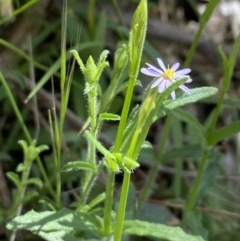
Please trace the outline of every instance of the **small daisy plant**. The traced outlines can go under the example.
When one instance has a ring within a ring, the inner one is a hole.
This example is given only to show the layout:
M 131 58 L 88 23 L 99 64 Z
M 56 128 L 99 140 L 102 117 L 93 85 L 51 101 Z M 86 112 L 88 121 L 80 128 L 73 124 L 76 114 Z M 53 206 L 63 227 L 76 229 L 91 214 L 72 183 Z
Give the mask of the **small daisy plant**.
M 64 204 L 61 199 L 61 178 L 56 179 L 56 195 L 59 205 L 49 211 L 39 212 L 31 211 L 21 216 L 17 215 L 6 227 L 12 230 L 25 229 L 33 232 L 47 240 L 71 241 L 84 240 L 121 241 L 123 235 L 138 235 L 167 240 L 204 241 L 201 236 L 196 236 L 186 233 L 179 227 L 171 227 L 167 225 L 138 220 L 136 214 L 148 197 L 155 179 L 154 175 L 150 174 L 146 186 L 140 192 L 147 194 L 139 198 L 135 198 L 133 208 L 127 207 L 127 201 L 132 171 L 140 166 L 139 159 L 140 151 L 148 145 L 155 156 L 152 144 L 145 141 L 152 125 L 156 120 L 166 115 L 170 116 L 177 112 L 177 108 L 214 95 L 219 91 L 213 87 L 203 87 L 190 89 L 184 85 L 193 81 L 189 75 L 191 68 L 179 69 L 180 63 L 175 63 L 170 67 L 165 65 L 161 58 L 157 58 L 159 67 L 146 63 L 147 67 L 140 68 L 147 29 L 147 0 L 141 0 L 133 18 L 130 30 L 128 43 L 123 44 L 116 50 L 113 67 L 108 61 L 108 55 L 112 54 L 107 49 L 103 51 L 97 62 L 90 55 L 85 65 L 77 50 L 72 50 L 71 53 L 78 64 L 85 80 L 85 86 L 84 93 L 86 97 L 89 116 L 80 133 L 84 133 L 80 138 L 86 138 L 88 146 L 88 153 L 83 160 L 78 159 L 70 162 L 62 167 L 61 172 L 80 171 L 79 178 L 81 182 L 78 192 L 79 197 L 72 207 L 78 207 L 74 210 L 69 208 L 61 208 Z M 205 148 L 207 155 L 202 157 L 205 163 L 209 149 L 226 133 L 225 129 L 215 133 L 215 125 L 218 118 L 225 93 L 221 93 L 222 100 L 217 108 L 209 134 L 193 116 L 184 119 L 188 119 L 190 124 L 207 140 L 200 145 Z M 135 83 L 143 76 L 137 77 L 141 73 L 154 78 L 142 99 L 142 104 L 132 108 Z M 186 208 L 189 213 L 194 210 L 198 192 L 205 167 L 203 162 L 202 173 L 198 174 L 198 178 Z M 117 129 L 116 138 L 109 140 L 100 132 L 103 123 L 110 120 L 118 123 L 112 127 Z M 121 113 L 107 113 L 120 91 L 124 97 L 124 102 Z M 106 189 L 96 197 L 92 197 L 94 185 L 98 184 L 99 177 L 104 171 L 106 175 Z M 119 202 L 115 202 L 115 174 L 120 172 L 124 174 Z M 99 81 L 102 73 L 108 67 L 109 71 L 110 84 L 107 89 L 102 91 Z M 161 134 L 159 157 L 164 153 L 164 143 L 169 135 L 164 132 L 165 124 Z M 225 69 L 226 74 L 224 82 L 227 90 L 230 82 L 232 71 Z M 226 129 L 234 134 L 239 127 L 238 122 Z M 223 59 L 226 69 L 235 58 L 234 54 L 228 61 L 224 55 Z M 62 140 L 60 140 L 56 152 L 56 156 L 61 154 Z M 176 97 L 176 88 L 180 89 L 185 93 Z M 36 152 L 34 143 L 34 157 L 46 147 L 40 146 L 40 151 Z M 6 87 L 7 85 L 0 72 L 0 79 Z M 159 170 L 160 163 L 156 162 L 155 171 Z M 104 140 L 111 143 L 107 146 L 100 142 Z M 125 220 L 125 213 L 128 209 L 128 220 Z M 166 100 L 170 94 L 172 99 Z M 84 109 L 85 104 L 80 103 Z M 17 176 L 12 174 L 12 179 Z M 60 169 L 60 157 L 59 159 L 59 171 Z M 187 218 L 185 223 L 189 224 Z M 98 151 L 102 155 L 97 155 Z M 157 90 L 151 90 L 157 87 Z

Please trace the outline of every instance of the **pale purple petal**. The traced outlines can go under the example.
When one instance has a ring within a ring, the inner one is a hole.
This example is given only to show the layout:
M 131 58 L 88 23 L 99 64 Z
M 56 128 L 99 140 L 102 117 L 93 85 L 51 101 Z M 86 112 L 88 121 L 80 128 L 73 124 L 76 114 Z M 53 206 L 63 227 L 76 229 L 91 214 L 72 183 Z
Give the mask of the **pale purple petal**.
M 158 90 L 159 93 L 161 93 L 165 90 L 166 86 L 167 80 L 163 80 L 160 84 Z
M 151 86 L 151 88 L 153 88 L 160 84 L 164 79 L 162 78 L 157 79 L 156 82 L 155 80 Z
M 191 90 L 185 86 L 183 85 L 181 85 L 178 87 L 188 94 L 191 95 Z
M 171 68 L 172 70 L 176 71 L 180 65 L 179 63 L 175 63 Z
M 183 69 L 175 72 L 176 76 L 180 75 L 184 75 L 190 73 L 191 71 L 191 69 L 187 68 L 185 69 Z
M 155 71 L 160 74 L 163 74 L 163 71 L 150 64 L 146 63 L 146 65 L 150 66 L 147 68 Z
M 189 83 L 193 81 L 192 80 L 189 76 L 185 75 L 181 75 L 179 76 L 175 76 L 175 80 L 177 80 L 177 81 L 184 78 L 187 78 L 185 82 L 185 83 Z
M 145 68 L 141 68 L 141 72 L 144 74 L 151 76 L 157 77 L 153 82 L 149 88 L 153 88 L 158 87 L 158 92 L 161 93 L 175 82 L 181 79 L 186 78 L 186 79 L 185 83 L 189 83 L 193 81 L 192 80 L 188 75 L 191 71 L 192 70 L 188 68 L 177 71 L 175 71 L 179 68 L 180 64 L 178 63 L 173 64 L 171 68 L 169 69 L 173 71 L 173 76 L 171 76 L 170 72 L 165 73 L 166 69 L 166 68 L 163 61 L 159 58 L 157 58 L 158 63 L 160 67 L 161 68 L 156 68 L 156 67 L 148 63 L 145 64 L 149 67 Z M 191 94 L 191 90 L 184 85 L 180 85 L 179 88 L 188 94 Z M 169 94 L 171 94 L 172 99 L 176 99 L 176 93 L 177 92 L 173 91 Z M 166 74 L 166 78 L 164 78 L 164 74 Z M 171 80 L 167 78 L 170 76 Z
M 167 89 L 172 83 L 168 80 L 166 81 L 166 85 L 165 89 Z
M 155 71 L 151 69 L 149 71 L 149 68 L 141 68 L 141 70 L 140 71 L 144 74 L 151 76 L 155 76 L 153 77 L 160 76 L 158 75 L 160 74 Z
M 165 72 L 166 68 L 163 62 L 160 58 L 157 58 L 158 63 L 159 65 L 162 69 L 163 70 L 164 70 Z
M 190 78 L 189 77 L 185 83 L 189 83 L 192 82 L 192 79 Z
M 175 91 L 172 91 L 171 94 L 172 99 L 176 99 L 176 96 Z

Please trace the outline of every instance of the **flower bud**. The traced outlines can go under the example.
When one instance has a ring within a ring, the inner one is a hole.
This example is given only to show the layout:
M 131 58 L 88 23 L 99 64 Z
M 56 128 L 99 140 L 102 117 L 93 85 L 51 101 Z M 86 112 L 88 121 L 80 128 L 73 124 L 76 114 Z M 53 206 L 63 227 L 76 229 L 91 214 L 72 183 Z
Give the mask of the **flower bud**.
M 93 56 L 89 56 L 89 57 L 86 63 L 86 67 L 84 73 L 85 78 L 86 80 L 89 84 L 93 84 L 95 81 L 95 77 L 97 73 L 97 68 L 95 63 L 92 57 Z

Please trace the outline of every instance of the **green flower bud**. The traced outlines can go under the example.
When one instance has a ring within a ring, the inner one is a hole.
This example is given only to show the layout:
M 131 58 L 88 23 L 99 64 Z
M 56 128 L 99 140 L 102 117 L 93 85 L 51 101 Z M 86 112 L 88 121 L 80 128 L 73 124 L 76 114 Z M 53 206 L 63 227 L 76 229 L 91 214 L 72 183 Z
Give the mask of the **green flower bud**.
M 104 50 L 101 54 L 100 56 L 97 64 L 97 68 L 101 67 L 99 66 L 106 62 L 106 59 L 109 53 L 109 51 L 108 50 Z
M 94 84 L 95 80 L 95 77 L 97 73 L 97 68 L 95 63 L 92 57 L 93 56 L 89 56 L 89 57 L 86 63 L 86 67 L 84 71 L 84 75 L 86 80 L 89 84 Z
M 128 49 L 126 45 L 124 44 L 122 44 L 117 50 L 115 54 L 114 63 L 114 68 L 122 69 L 123 68 L 127 65 L 128 61 Z
M 141 109 L 139 113 L 139 120 L 138 124 L 139 126 L 143 126 L 149 114 L 152 110 L 153 109 L 157 106 L 156 105 L 154 101 L 154 97 L 152 95 L 148 95 L 150 96 L 147 96 L 143 104 L 142 105 Z

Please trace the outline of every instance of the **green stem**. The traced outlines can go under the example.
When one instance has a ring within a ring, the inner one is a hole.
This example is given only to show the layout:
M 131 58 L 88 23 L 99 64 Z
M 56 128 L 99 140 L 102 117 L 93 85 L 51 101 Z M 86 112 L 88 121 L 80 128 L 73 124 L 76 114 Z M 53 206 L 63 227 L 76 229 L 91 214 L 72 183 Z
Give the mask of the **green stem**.
M 186 67 L 188 67 L 189 66 L 194 54 L 196 48 L 199 40 L 201 36 L 202 31 L 204 26 L 202 25 L 201 25 L 196 34 L 188 52 L 186 59 L 183 66 Z
M 60 159 L 59 157 L 57 169 L 56 180 L 56 203 L 59 208 L 61 205 L 61 170 L 60 163 Z
M 106 196 L 104 210 L 104 232 L 105 236 L 107 236 L 111 235 L 112 230 L 111 223 L 111 218 L 112 206 L 113 198 L 112 200 L 114 187 L 115 178 L 115 174 L 113 171 L 109 170 L 108 169 L 107 183 L 106 192 Z
M 24 160 L 25 168 L 22 173 L 22 175 L 20 187 L 18 190 L 15 205 L 14 210 L 16 209 L 15 217 L 16 215 L 16 217 L 21 215 L 22 210 L 23 206 L 23 202 L 22 201 L 25 195 L 26 191 L 27 184 L 26 184 L 28 179 L 31 167 L 31 161 L 29 165 L 29 162 Z M 16 237 L 17 230 L 14 230 L 11 235 L 9 240 L 12 241 L 14 241 Z
M 135 77 L 131 76 L 129 80 L 129 83 L 125 99 L 120 121 L 119 125 L 115 144 L 112 152 L 118 152 L 120 148 L 122 141 L 124 131 L 126 124 L 127 117 L 129 112 L 130 105 L 132 97 L 134 86 Z M 110 204 L 112 208 L 112 204 L 113 194 L 114 189 L 115 175 L 113 172 L 111 175 L 109 173 L 108 177 L 107 182 L 109 185 L 107 186 L 106 193 L 105 207 L 104 216 L 104 221 L 106 226 L 105 227 L 106 230 L 109 230 L 109 220 L 111 220 L 111 212 L 107 212 L 110 208 Z M 118 230 L 120 227 L 116 226 Z M 124 215 L 124 212 L 123 214 L 120 215 Z M 125 179 L 125 174 L 124 177 Z M 129 186 L 129 181 L 128 184 Z M 126 191 L 126 186 L 125 189 Z M 128 186 L 127 189 L 128 191 Z M 121 232 L 123 231 L 118 231 Z
M 131 174 L 129 172 L 125 171 L 124 174 L 124 178 L 121 192 L 121 196 L 118 210 L 116 226 L 115 225 L 116 229 L 114 236 L 114 241 L 121 241 L 122 239 L 123 221 L 124 223 L 126 205 L 127 201 L 129 186 L 130 182 L 130 178 Z
M 91 91 L 88 96 L 88 104 L 91 120 L 91 132 L 95 140 L 97 137 L 97 129 L 98 131 L 97 124 L 97 92 L 96 88 L 98 87 L 94 87 Z M 85 180 L 84 180 L 82 196 L 83 196 L 83 204 L 85 204 L 87 200 L 88 196 L 89 193 L 92 185 L 91 184 L 94 180 L 96 175 L 91 171 L 87 171 L 85 175 Z M 92 165 L 95 169 L 96 167 L 96 148 L 94 143 L 90 141 L 89 146 L 89 161 Z
M 225 94 L 225 91 L 222 91 L 220 95 L 219 100 L 216 107 L 213 119 L 211 125 L 209 129 L 209 133 L 208 138 L 210 138 L 214 131 L 218 118 L 220 114 L 221 109 L 223 102 Z
M 204 173 L 205 168 L 208 155 L 209 151 L 209 149 L 210 148 L 206 147 L 203 154 L 202 158 L 200 162 L 200 166 L 198 172 L 197 171 L 197 176 L 194 181 L 193 185 L 191 189 L 190 195 L 187 202 L 184 213 L 183 224 L 182 223 L 183 228 L 186 228 L 187 224 L 188 217 L 190 213 L 193 209 L 195 205 L 196 201 L 197 193 L 199 189 L 200 183 L 201 185 L 201 180 Z
M 90 93 L 89 99 L 89 103 L 88 104 L 90 108 L 91 124 L 91 131 L 93 135 L 94 138 L 96 138 L 97 132 L 97 110 L 96 95 L 97 95 L 96 91 L 97 91 L 95 87 Z M 90 162 L 93 166 L 94 168 L 96 165 L 96 150 L 95 145 L 94 143 L 90 143 L 90 149 L 89 160 Z
M 96 177 L 96 175 L 95 175 L 91 172 L 92 173 L 88 172 L 87 171 L 86 175 L 83 188 L 82 195 L 82 205 L 85 205 L 87 201 L 88 196 L 90 192 L 90 190 L 94 181 Z
M 21 214 L 21 210 L 20 210 L 19 209 L 20 205 L 22 209 L 22 205 L 19 204 L 21 203 L 23 198 L 24 198 L 26 190 L 26 188 L 27 184 L 26 184 L 28 179 L 31 167 L 31 163 L 30 166 L 26 160 L 24 163 L 26 165 L 22 173 L 21 184 L 20 188 L 19 189 L 18 194 L 16 198 L 17 202 L 16 200 L 16 208 L 18 208 L 16 216 L 19 216 Z
M 118 152 L 118 151 L 120 148 L 122 141 L 124 131 L 126 124 L 127 119 L 129 110 L 132 97 L 134 86 L 135 76 L 131 76 L 128 82 L 129 83 L 123 108 L 121 115 L 121 117 L 118 129 L 116 140 L 113 150 L 113 152 Z
M 135 215 L 135 217 L 137 213 L 140 209 L 143 203 L 148 197 L 150 190 L 153 184 L 155 179 L 158 172 L 159 164 L 160 166 L 161 162 L 163 151 L 164 148 L 169 134 L 171 125 L 172 117 L 171 115 L 168 115 L 166 120 L 165 122 L 165 126 L 163 132 L 162 138 L 160 142 L 157 155 L 157 160 L 159 161 L 155 162 L 155 163 L 150 172 L 148 176 L 150 177 L 148 179 L 144 186 L 140 196 L 138 200 L 138 206 Z
M 83 188 L 82 197 L 82 203 L 83 205 L 86 204 L 89 192 L 90 192 L 91 188 L 92 187 L 94 182 L 95 182 L 97 175 L 101 170 L 104 166 L 104 163 L 102 162 L 98 165 L 96 173 L 91 172 L 90 175 L 90 176 L 87 183 L 85 183 L 85 187 Z

